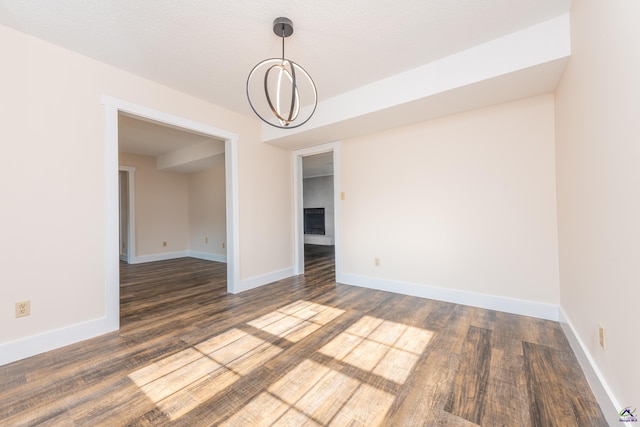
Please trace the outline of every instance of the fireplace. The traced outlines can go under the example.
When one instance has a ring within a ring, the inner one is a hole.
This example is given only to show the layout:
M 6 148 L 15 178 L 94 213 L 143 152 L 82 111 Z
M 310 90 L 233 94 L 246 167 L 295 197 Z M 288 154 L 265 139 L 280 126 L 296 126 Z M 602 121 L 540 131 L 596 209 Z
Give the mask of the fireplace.
M 304 234 L 325 235 L 325 208 L 304 208 Z

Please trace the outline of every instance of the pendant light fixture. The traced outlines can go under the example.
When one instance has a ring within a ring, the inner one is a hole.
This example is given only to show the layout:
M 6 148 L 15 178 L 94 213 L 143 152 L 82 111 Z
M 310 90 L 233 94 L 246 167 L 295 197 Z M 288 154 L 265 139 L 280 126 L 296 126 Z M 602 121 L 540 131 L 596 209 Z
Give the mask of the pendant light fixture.
M 285 57 L 285 38 L 290 36 L 293 32 L 293 25 L 290 19 L 280 16 L 273 21 L 273 30 L 276 35 L 282 38 L 282 57 L 267 59 L 257 64 L 251 71 L 247 79 L 246 89 L 248 100 L 252 109 L 261 120 L 274 127 L 285 129 L 291 129 L 301 126 L 309 120 L 315 111 L 317 104 L 317 90 L 311 77 L 301 66 Z

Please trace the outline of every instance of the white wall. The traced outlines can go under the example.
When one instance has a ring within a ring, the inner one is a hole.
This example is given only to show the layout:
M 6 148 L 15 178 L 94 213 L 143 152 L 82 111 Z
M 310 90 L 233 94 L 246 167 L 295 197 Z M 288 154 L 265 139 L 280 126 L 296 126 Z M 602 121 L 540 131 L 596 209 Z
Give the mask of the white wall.
M 426 285 L 438 288 L 551 304 L 559 304 L 555 177 L 554 122 L 553 95 L 545 95 L 343 141 L 341 161 L 341 188 L 347 199 L 341 202 L 341 235 L 344 271 L 347 277 L 365 277 L 367 282 L 384 281 L 402 292 L 405 284 L 412 284 L 414 290 Z M 373 265 L 376 257 L 380 258 L 380 267 Z
M 252 261 L 241 264 L 242 277 L 247 279 L 249 284 L 241 286 L 242 290 L 252 287 L 256 283 L 265 283 L 263 279 L 274 280 L 293 275 L 293 170 L 289 151 L 262 143 L 248 144 L 239 141 L 238 156 L 244 159 L 239 178 L 240 191 L 240 236 L 242 255 Z M 278 272 L 277 274 L 265 276 L 265 272 Z
M 86 338 L 99 331 L 90 322 L 105 317 L 105 238 L 106 222 L 105 139 L 105 110 L 101 96 L 106 95 L 238 134 L 239 251 L 240 279 L 262 279 L 275 271 L 285 274 L 292 271 L 293 260 L 292 201 L 292 167 L 289 153 L 259 142 L 259 120 L 241 115 L 5 27 L 0 26 L 0 49 L 3 53 L 3 64 L 0 68 L 0 113 L 3 119 L 0 134 L 4 158 L 9 159 L 0 170 L 0 198 L 5 208 L 0 210 L 4 251 L 0 279 L 0 362 L 10 360 L 13 354 L 25 354 L 47 345 Z M 31 317 L 14 318 L 14 302 L 31 299 Z M 54 339 L 47 341 L 50 331 L 59 330 Z M 77 333 L 70 334 L 65 331 L 74 326 Z M 258 205 L 266 214 L 256 215 Z
M 194 173 L 188 175 L 189 217 L 189 248 L 202 256 L 206 254 L 213 255 L 219 260 L 226 258 L 225 182 L 225 161 L 224 154 L 216 156 L 215 163 L 211 168 Z
M 120 152 L 119 157 L 120 165 L 135 167 L 135 212 L 136 250 L 135 257 L 141 257 L 165 253 L 182 252 L 189 250 L 189 216 L 188 193 L 188 175 L 157 170 L 155 157 L 145 156 Z M 163 241 L 168 244 L 163 247 Z
M 609 393 L 615 407 L 602 407 L 615 425 L 615 412 L 629 405 L 640 406 L 640 371 L 637 358 L 640 352 L 638 304 L 640 297 L 640 57 L 640 33 L 637 26 L 640 21 L 640 2 L 633 0 L 596 1 L 592 0 L 573 1 L 571 13 L 572 55 L 556 93 L 557 152 L 561 306 L 585 350 L 610 388 Z M 600 349 L 598 337 L 599 324 L 606 328 L 606 350 Z
M 174 257 L 193 256 L 218 261 L 226 261 L 225 178 L 225 154 L 218 155 L 208 169 L 189 174 L 158 170 L 156 157 L 119 152 L 119 165 L 135 167 L 136 252 L 134 256 L 134 262 L 143 262 Z M 167 246 L 163 246 L 163 242 L 167 242 Z

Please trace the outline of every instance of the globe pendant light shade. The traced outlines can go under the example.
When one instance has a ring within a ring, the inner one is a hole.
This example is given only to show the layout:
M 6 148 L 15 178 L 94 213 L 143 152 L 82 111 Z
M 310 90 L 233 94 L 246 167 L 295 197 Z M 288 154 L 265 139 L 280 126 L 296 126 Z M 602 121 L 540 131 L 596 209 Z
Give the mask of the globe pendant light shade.
M 247 79 L 246 89 L 247 97 L 251 107 L 258 117 L 266 123 L 277 128 L 289 129 L 299 127 L 308 121 L 315 111 L 317 104 L 317 90 L 311 77 L 302 67 L 293 61 L 286 59 L 284 53 L 284 39 L 293 33 L 293 27 L 291 21 L 286 18 L 277 18 L 274 22 L 274 33 L 282 38 L 282 57 L 267 59 L 257 64 L 251 71 Z

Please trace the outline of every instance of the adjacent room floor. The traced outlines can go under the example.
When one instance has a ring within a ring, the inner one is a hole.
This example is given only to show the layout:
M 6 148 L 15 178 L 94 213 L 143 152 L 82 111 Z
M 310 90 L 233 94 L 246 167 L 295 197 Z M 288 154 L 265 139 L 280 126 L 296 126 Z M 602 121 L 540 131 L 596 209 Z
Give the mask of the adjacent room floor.
M 119 331 L 0 367 L 0 425 L 133 425 L 148 426 L 171 425 L 197 426 L 220 425 L 253 426 L 289 425 L 434 426 L 603 426 L 607 425 L 559 325 L 555 322 L 334 283 L 333 247 L 306 246 L 306 274 L 237 295 L 226 294 L 225 264 L 187 258 L 121 267 L 121 327 Z

